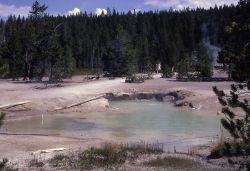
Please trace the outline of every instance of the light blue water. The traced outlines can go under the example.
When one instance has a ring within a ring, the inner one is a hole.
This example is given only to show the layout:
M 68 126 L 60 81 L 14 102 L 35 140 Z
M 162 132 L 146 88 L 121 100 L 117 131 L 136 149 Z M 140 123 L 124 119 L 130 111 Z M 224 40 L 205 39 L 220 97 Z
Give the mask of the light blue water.
M 197 145 L 204 144 L 213 139 L 220 133 L 219 118 L 216 114 L 205 114 L 180 111 L 180 110 L 167 103 L 154 102 L 150 101 L 122 101 L 120 102 L 111 102 L 111 110 L 106 112 L 85 114 L 74 114 L 66 117 L 62 115 L 56 116 L 50 116 L 38 117 L 34 117 L 29 119 L 6 123 L 2 129 L 10 132 L 27 133 L 40 133 L 44 134 L 80 137 L 93 138 L 100 138 L 107 141 L 126 142 L 135 142 L 139 141 L 152 142 L 159 142 L 164 143 L 166 149 L 173 149 L 174 145 L 178 149 L 186 149 L 193 145 Z
M 91 119 L 97 123 L 97 129 L 100 130 L 104 138 L 111 139 L 117 141 L 126 142 L 137 141 L 156 142 L 156 141 L 164 143 L 166 148 L 173 148 L 174 146 L 185 149 L 193 145 L 197 145 L 204 144 L 213 139 L 220 133 L 220 118 L 215 114 L 207 114 L 187 112 L 181 111 L 170 104 L 148 101 L 127 101 L 123 102 L 112 102 L 110 106 L 118 110 L 113 112 L 97 113 L 93 114 Z

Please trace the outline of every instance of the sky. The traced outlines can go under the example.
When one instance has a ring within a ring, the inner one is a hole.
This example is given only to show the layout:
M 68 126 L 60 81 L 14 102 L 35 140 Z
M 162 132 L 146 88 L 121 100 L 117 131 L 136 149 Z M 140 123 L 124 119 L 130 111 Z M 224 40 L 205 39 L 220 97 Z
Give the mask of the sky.
M 227 5 L 233 4 L 237 4 L 238 0 L 38 0 L 41 4 L 45 4 L 49 7 L 47 12 L 52 15 L 73 15 L 77 13 L 86 11 L 89 13 L 91 12 L 100 15 L 101 12 L 106 13 L 107 8 L 113 9 L 113 8 L 120 12 L 127 12 L 136 9 L 136 11 L 163 10 L 167 10 L 171 8 L 177 10 L 183 9 L 183 8 L 187 7 L 191 8 L 195 8 L 199 7 L 206 8 L 214 7 L 216 3 L 217 7 L 218 6 L 226 4 Z M 28 16 L 31 4 L 36 0 L 0 0 L 0 18 L 5 18 L 10 15 L 15 15 Z

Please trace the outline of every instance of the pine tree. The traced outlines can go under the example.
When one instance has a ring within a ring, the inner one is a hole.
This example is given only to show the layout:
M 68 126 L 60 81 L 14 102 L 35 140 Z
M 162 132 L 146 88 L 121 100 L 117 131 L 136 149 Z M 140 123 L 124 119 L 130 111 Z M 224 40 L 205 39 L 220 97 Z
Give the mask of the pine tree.
M 32 19 L 33 18 L 34 20 L 38 20 L 38 19 L 43 17 L 45 13 L 45 11 L 46 11 L 48 7 L 45 5 L 39 5 L 41 4 L 37 1 L 35 1 L 32 5 L 30 13 Z
M 50 41 L 50 43 L 51 47 L 48 50 L 48 54 L 50 62 L 50 66 L 49 81 L 51 83 L 58 83 L 62 82 L 64 77 L 65 77 L 67 71 L 66 71 L 64 67 L 63 50 L 59 43 L 58 42 L 54 36 Z
M 35 60 L 32 52 L 34 51 L 35 45 L 34 47 L 35 35 L 35 28 L 29 18 L 24 25 L 23 23 L 22 40 L 23 56 L 22 54 L 24 65 L 24 76 L 23 80 L 28 80 L 26 79 L 31 78 L 33 77 L 33 73 L 31 73 L 31 69 L 33 64 Z
M 215 86 L 213 89 L 218 98 L 219 101 L 222 106 L 222 113 L 224 114 L 224 118 L 221 119 L 221 123 L 223 127 L 227 130 L 233 139 L 233 140 L 229 141 L 225 141 L 222 147 L 214 149 L 211 153 L 209 157 L 212 158 L 217 158 L 225 156 L 250 156 L 250 106 L 246 97 L 246 96 L 250 94 L 250 81 L 246 82 L 248 83 L 236 84 L 231 85 L 231 90 L 230 94 L 225 94 L 223 90 L 218 90 Z M 240 167 L 239 169 L 244 169 L 244 168 L 249 170 L 250 166 L 250 162 L 248 161 L 246 162 L 244 161 L 239 163 Z M 235 109 L 237 109 L 237 113 L 236 114 Z
M 199 72 L 199 77 L 203 78 L 206 77 L 211 77 L 212 75 L 212 65 L 207 54 L 205 49 L 202 47 L 200 47 L 198 54 L 198 62 L 196 68 L 197 66 L 197 72 Z
M 183 52 L 183 57 L 179 63 L 177 65 L 176 70 L 178 73 L 178 77 L 176 78 L 181 79 L 195 79 L 196 76 L 195 73 L 196 62 L 193 57 L 189 56 L 187 53 Z
M 138 72 L 137 61 L 135 55 L 135 51 L 133 47 L 131 46 L 133 45 L 128 45 L 125 50 L 126 62 L 128 63 L 126 64 L 127 68 L 126 75 L 130 76 L 133 75 Z
M 228 131 L 231 136 L 232 140 L 223 143 L 220 148 L 217 148 L 212 151 L 210 157 L 215 158 L 225 156 L 244 156 L 248 157 L 250 154 L 250 107 L 248 102 L 249 98 L 250 90 L 250 80 L 249 73 L 250 75 L 249 64 L 249 49 L 248 45 L 249 37 L 249 28 L 245 26 L 250 23 L 244 19 L 245 17 L 242 18 L 241 14 L 247 15 L 250 8 L 250 2 L 246 0 L 241 0 L 239 4 L 237 9 L 242 12 L 236 15 L 240 15 L 239 21 L 231 23 L 231 25 L 226 27 L 225 32 L 230 35 L 227 35 L 228 42 L 226 42 L 220 55 L 219 61 L 223 63 L 231 66 L 233 65 L 230 75 L 232 74 L 232 78 L 237 81 L 241 82 L 236 84 L 231 85 L 231 89 L 230 94 L 226 94 L 223 90 L 218 90 L 215 86 L 213 89 L 218 98 L 219 101 L 222 106 L 222 113 L 224 114 L 224 118 L 221 119 L 221 123 L 224 128 Z M 240 170 L 250 170 L 250 162 L 242 160 L 238 163 Z M 230 160 L 231 163 L 236 163 L 236 161 Z
M 74 58 L 73 57 L 71 49 L 67 46 L 65 49 L 64 53 L 62 57 L 63 59 L 62 58 L 63 62 L 63 68 L 64 76 L 62 77 L 67 78 L 71 78 L 73 75 L 76 68 L 76 63 Z
M 250 18 L 249 9 L 250 11 L 250 2 L 247 0 L 241 0 L 239 3 L 237 10 L 238 12 L 234 21 L 229 23 L 228 24 L 224 29 L 226 35 L 225 37 L 227 41 L 224 45 L 221 52 L 219 56 L 219 62 L 225 64 L 223 65 L 227 65 L 227 69 L 229 73 L 229 77 L 231 77 L 235 80 L 240 81 L 249 80 L 250 78 L 250 33 L 249 35 L 250 29 L 249 22 L 248 18 Z
M 30 12 L 30 16 L 29 16 L 31 21 L 34 26 L 34 35 L 32 45 L 31 56 L 33 56 L 30 68 L 30 76 L 29 74 L 30 79 L 37 79 L 38 81 L 42 81 L 43 76 L 44 76 L 47 63 L 46 64 L 47 61 L 49 44 L 49 37 L 53 34 L 53 30 L 51 24 L 48 20 L 49 19 L 46 15 L 45 11 L 46 11 L 48 7 L 44 5 L 40 5 L 38 1 L 35 1 Z
M 119 66 L 117 62 L 116 58 L 114 54 L 114 52 L 112 48 L 108 48 L 104 54 L 103 55 L 102 61 L 103 59 L 104 66 L 103 70 L 107 72 L 109 72 L 107 73 L 111 75 L 110 76 L 114 77 L 118 75 L 119 71 Z

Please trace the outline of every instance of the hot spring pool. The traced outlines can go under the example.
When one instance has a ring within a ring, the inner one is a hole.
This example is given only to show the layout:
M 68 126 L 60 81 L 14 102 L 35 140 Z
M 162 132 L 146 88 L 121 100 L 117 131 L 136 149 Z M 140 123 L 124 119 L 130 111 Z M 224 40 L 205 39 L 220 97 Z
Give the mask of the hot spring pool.
M 199 145 L 204 144 L 213 139 L 220 133 L 220 124 L 219 117 L 215 114 L 200 114 L 182 111 L 174 107 L 170 104 L 150 101 L 121 101 L 110 103 L 111 110 L 104 112 L 84 114 L 60 115 L 50 115 L 30 118 L 30 119 L 7 122 L 4 125 L 1 129 L 2 132 L 7 131 L 13 133 L 38 133 L 43 134 L 88 138 L 99 138 L 106 141 L 127 142 L 136 142 L 140 141 L 149 142 L 157 142 L 164 143 L 165 148 L 170 150 L 176 147 L 176 149 L 186 149 L 193 145 Z

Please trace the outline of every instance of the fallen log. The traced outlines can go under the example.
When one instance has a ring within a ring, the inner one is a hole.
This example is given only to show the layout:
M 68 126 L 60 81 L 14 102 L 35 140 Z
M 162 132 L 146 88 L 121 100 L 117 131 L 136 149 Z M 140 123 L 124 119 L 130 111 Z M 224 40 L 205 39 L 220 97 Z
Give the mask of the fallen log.
M 25 101 L 21 102 L 10 104 L 1 105 L 0 108 L 1 109 L 5 109 L 3 108 L 7 109 L 18 106 L 23 105 L 29 103 L 31 103 L 31 101 Z
M 30 111 L 32 109 L 28 108 L 24 108 L 26 109 L 19 109 L 15 110 L 11 109 L 13 110 L 9 109 L 2 109 L 3 112 L 19 112 Z
M 58 134 L 50 134 L 52 135 L 47 134 L 33 133 L 16 133 L 4 132 L 0 132 L 0 137 L 1 135 L 8 136 L 26 136 L 41 137 L 51 137 L 62 138 L 75 140 L 82 141 L 97 140 L 97 138 L 86 138 L 76 137 L 66 136 L 62 136 Z
M 0 135 L 17 136 L 40 136 L 47 137 L 50 135 L 43 134 L 29 133 L 14 133 L 4 132 L 0 132 Z
M 103 95 L 99 96 L 98 96 L 85 101 L 76 103 L 74 104 L 69 105 L 69 106 L 60 107 L 53 109 L 55 110 L 49 111 L 52 112 L 58 111 L 71 108 L 82 105 L 83 104 L 96 100 L 100 99 L 101 98 L 105 96 Z
M 49 153 L 58 152 L 60 152 L 66 150 L 66 148 L 54 148 L 54 149 L 40 150 L 30 153 L 34 155 L 35 154 Z

